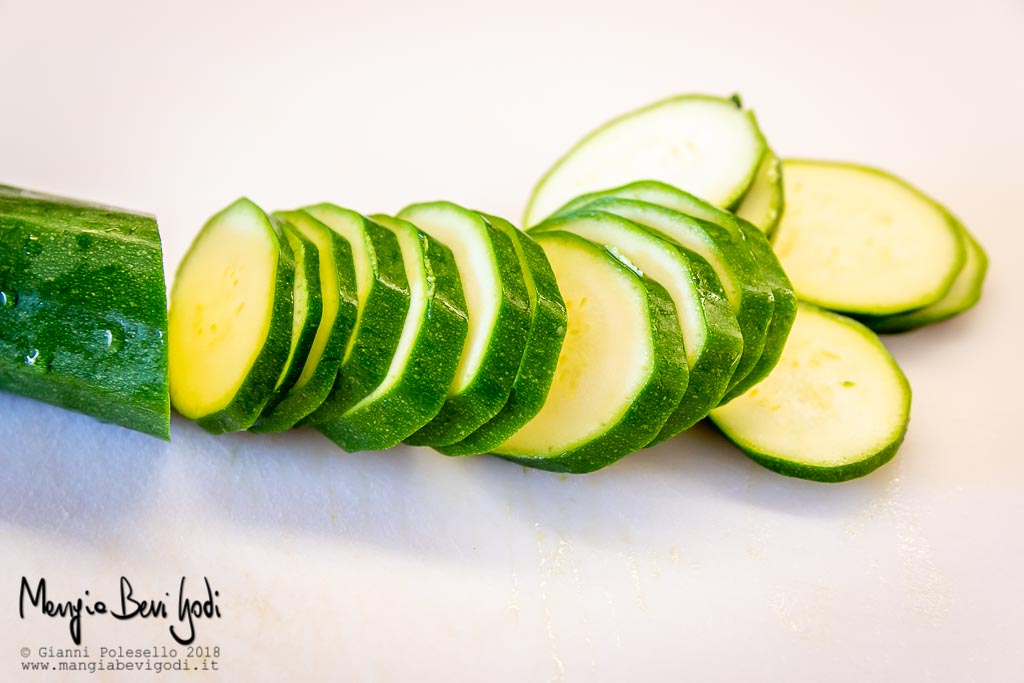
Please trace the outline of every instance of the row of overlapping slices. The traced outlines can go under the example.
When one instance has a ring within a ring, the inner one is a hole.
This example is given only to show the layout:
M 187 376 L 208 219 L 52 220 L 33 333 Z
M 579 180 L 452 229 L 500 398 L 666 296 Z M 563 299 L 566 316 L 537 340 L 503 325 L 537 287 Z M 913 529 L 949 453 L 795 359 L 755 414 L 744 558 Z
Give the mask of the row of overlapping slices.
M 492 453 L 535 467 L 570 472 L 594 471 L 638 449 L 674 436 L 764 378 L 776 365 L 797 311 L 794 294 L 764 234 L 745 220 L 664 183 L 644 181 L 576 198 L 526 233 L 500 218 L 445 202 L 417 203 L 392 216 L 367 216 L 328 203 L 269 214 L 244 198 L 214 216 L 201 231 L 179 269 L 172 292 L 169 331 L 171 399 L 177 411 L 214 433 L 242 430 L 273 432 L 308 423 L 347 451 L 386 449 L 401 442 L 429 446 L 449 455 Z

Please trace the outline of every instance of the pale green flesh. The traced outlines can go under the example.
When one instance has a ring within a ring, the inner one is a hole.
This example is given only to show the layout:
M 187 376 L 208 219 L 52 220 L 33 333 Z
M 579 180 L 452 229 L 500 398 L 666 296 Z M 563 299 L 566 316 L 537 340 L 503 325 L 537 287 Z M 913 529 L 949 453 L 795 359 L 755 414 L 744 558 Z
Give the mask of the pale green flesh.
M 449 391 L 449 397 L 460 394 L 472 384 L 481 368 L 499 314 L 501 293 L 500 275 L 487 232 L 488 226 L 479 216 L 470 211 L 451 205 L 417 205 L 400 213 L 398 217 L 409 221 L 452 250 L 462 280 L 469 285 L 464 287 L 469 323 L 469 331 L 454 379 Z
M 343 362 L 348 360 L 357 338 L 367 297 L 373 284 L 373 274 L 372 253 L 367 244 L 367 237 L 363 229 L 363 218 L 355 212 L 338 207 L 321 205 L 302 209 L 307 213 L 347 240 L 351 246 L 355 269 L 358 306 L 353 331 L 348 340 L 343 358 Z
M 615 119 L 588 135 L 563 157 L 537 184 L 524 220 L 524 226 L 532 226 L 547 217 L 573 197 L 602 188 L 619 185 L 641 178 L 656 179 L 685 189 L 718 206 L 729 207 L 740 198 L 751 184 L 765 149 L 764 139 L 752 114 L 741 109 L 734 100 L 704 96 L 681 96 L 653 104 Z
M 781 161 L 769 148 L 766 152 L 753 183 L 735 210 L 735 214 L 749 222 L 767 234 L 771 234 L 781 217 L 784 204 L 784 191 Z
M 494 451 L 503 455 L 541 457 L 570 451 L 605 434 L 619 423 L 631 404 L 650 379 L 654 366 L 654 351 L 647 308 L 647 296 L 640 279 L 630 276 L 610 259 L 595 251 L 575 249 L 541 235 L 536 238 L 543 246 L 558 280 L 567 310 L 567 330 L 548 397 L 541 411 L 519 431 Z M 615 367 L 615 372 L 595 371 Z
M 799 466 L 821 470 L 844 467 L 877 456 L 901 441 L 909 419 L 910 389 L 906 379 L 886 349 L 870 330 L 851 320 L 802 303 L 778 365 L 762 382 L 731 402 L 710 412 L 713 420 L 725 434 L 747 452 L 796 466 L 790 473 L 798 477 Z
M 410 304 L 400 339 L 386 376 L 375 390 L 349 409 L 346 414 L 351 414 L 383 398 L 401 380 L 425 321 L 428 308 L 427 274 L 422 251 L 423 247 L 418 233 L 414 228 L 403 221 L 397 221 L 384 216 L 374 215 L 373 220 L 394 233 L 400 245 L 408 279 L 410 294 Z
M 787 160 L 783 161 L 786 209 L 772 239 L 774 248 L 799 298 L 833 310 L 864 315 L 885 315 L 903 312 L 936 303 L 947 293 L 963 264 L 964 247 L 954 220 L 942 207 L 914 188 L 888 174 L 873 169 L 836 163 Z
M 988 266 L 988 258 L 980 244 L 965 228 L 961 228 L 966 247 L 964 265 L 947 294 L 935 304 L 901 314 L 872 318 L 866 318 L 861 321 L 876 331 L 881 333 L 906 331 L 928 324 L 945 320 L 970 308 L 979 301 Z

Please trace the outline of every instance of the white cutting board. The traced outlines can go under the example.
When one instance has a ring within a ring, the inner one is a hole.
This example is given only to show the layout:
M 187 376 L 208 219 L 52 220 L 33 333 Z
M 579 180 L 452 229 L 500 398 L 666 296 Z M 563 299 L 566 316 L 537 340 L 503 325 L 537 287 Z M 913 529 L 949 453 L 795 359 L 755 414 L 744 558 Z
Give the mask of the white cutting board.
M 950 204 L 986 246 L 993 261 L 983 303 L 961 319 L 886 341 L 914 385 L 912 425 L 897 459 L 865 479 L 833 486 L 788 479 L 759 468 L 706 427 L 594 474 L 577 477 L 531 471 L 489 457 L 450 459 L 421 448 L 348 455 L 309 430 L 278 436 L 211 436 L 177 418 L 168 444 L 23 399 L 0 394 L 0 680 L 82 680 L 81 675 L 21 673 L 42 646 L 70 647 L 66 620 L 17 612 L 20 579 L 47 577 L 51 599 L 117 598 L 119 576 L 128 576 L 139 595 L 170 600 L 182 575 L 195 587 L 206 575 L 218 592 L 222 618 L 197 624 L 198 645 L 221 648 L 219 674 L 195 671 L 189 680 L 561 680 L 1022 681 L 1024 464 L 1020 433 L 1022 236 L 1024 8 L 1018 0 L 953 2 L 732 3 L 631 2 L 609 11 L 588 2 L 459 3 L 256 3 L 0 2 L 0 181 L 156 212 L 171 272 L 204 219 L 242 193 L 273 209 L 329 199 L 367 212 L 395 210 L 412 201 L 445 198 L 518 219 L 533 181 L 575 138 L 614 114 L 679 91 L 742 92 L 778 153 L 870 162 L 905 176 Z M 172 646 L 168 621 L 85 617 L 81 631 L 95 661 L 100 646 Z M 95 680 L 137 680 L 126 674 L 102 674 Z

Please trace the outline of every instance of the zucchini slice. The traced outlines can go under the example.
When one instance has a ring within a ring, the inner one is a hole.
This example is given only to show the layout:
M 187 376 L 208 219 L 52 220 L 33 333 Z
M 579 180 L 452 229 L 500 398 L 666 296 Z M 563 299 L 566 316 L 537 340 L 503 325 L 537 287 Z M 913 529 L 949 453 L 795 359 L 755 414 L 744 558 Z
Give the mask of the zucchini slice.
M 396 236 L 402 255 L 410 292 L 410 304 L 399 342 L 384 378 L 371 392 L 337 418 L 315 420 L 316 429 L 347 451 L 382 450 L 398 444 L 435 417 L 443 404 L 456 373 L 468 331 L 466 305 L 458 269 L 451 251 L 407 221 L 375 214 L 370 220 L 388 229 Z
M 169 439 L 170 406 L 168 398 L 167 311 L 161 242 L 155 217 L 0 185 L 0 389 L 54 405 L 163 439 Z
M 520 261 L 529 298 L 531 322 L 521 362 L 507 401 L 498 414 L 478 429 L 460 441 L 436 448 L 446 455 L 465 455 L 485 453 L 497 447 L 516 432 L 539 412 L 549 391 L 566 331 L 566 309 L 553 272 L 541 247 L 530 237 L 505 220 L 488 214 L 480 214 L 485 220 L 512 240 Z
M 548 220 L 530 230 L 535 235 L 551 230 L 571 232 L 606 247 L 614 253 L 621 255 L 647 276 L 662 285 L 672 298 L 680 327 L 689 374 L 687 388 L 678 405 L 654 439 L 655 443 L 669 439 L 702 419 L 722 400 L 742 354 L 743 340 L 735 315 L 727 302 L 722 286 L 710 265 L 701 256 L 614 214 L 585 210 Z
M 313 342 L 302 363 L 302 370 L 284 399 L 269 411 L 265 412 L 254 426 L 253 431 L 274 432 L 290 429 L 320 406 L 335 384 L 356 319 L 358 309 L 356 275 L 351 244 L 343 237 L 304 211 L 276 212 L 275 217 L 289 224 L 316 248 L 319 258 L 319 290 L 322 310 Z
M 318 248 L 288 223 L 272 215 L 271 220 L 290 250 L 295 264 L 295 271 L 293 283 L 293 311 L 291 344 L 287 359 L 274 391 L 263 410 L 262 415 L 266 415 L 286 397 L 301 373 L 318 329 L 322 313 L 322 306 L 319 277 L 320 260 Z M 250 431 L 260 431 L 261 417 L 250 427 Z
M 334 420 L 372 392 L 385 378 L 399 343 L 410 306 L 410 288 L 398 239 L 393 232 L 350 210 L 326 203 L 303 209 L 308 213 L 345 238 L 351 246 L 355 265 L 358 305 L 355 327 L 349 340 L 340 374 L 330 394 L 321 405 L 307 420 L 312 423 Z
M 895 333 L 908 331 L 952 317 L 971 308 L 979 301 L 988 267 L 988 258 L 983 248 L 967 230 L 961 226 L 962 234 L 966 248 L 964 265 L 947 294 L 934 304 L 904 313 L 876 317 L 866 316 L 859 318 L 863 323 L 875 331 L 881 333 Z
M 946 295 L 964 262 L 964 245 L 956 221 L 943 207 L 906 182 L 880 170 L 850 164 L 816 161 L 784 160 L 786 210 L 773 237 L 774 248 L 800 299 L 837 311 L 863 315 L 891 315 L 931 305 Z
M 548 257 L 566 303 L 568 327 L 552 385 L 541 411 L 493 453 L 520 464 L 547 470 L 581 473 L 597 470 L 648 444 L 657 435 L 681 399 L 686 383 L 686 368 L 682 337 L 671 297 L 659 284 L 642 276 L 607 250 L 572 233 L 553 231 L 534 236 Z
M 732 207 L 746 192 L 752 183 L 766 148 L 765 141 L 752 112 L 743 109 L 738 97 L 726 98 L 702 95 L 681 95 L 657 102 L 614 119 L 584 137 L 545 174 L 534 189 L 524 219 L 524 226 L 532 226 L 550 215 L 566 201 L 583 193 L 632 181 L 638 178 L 651 178 L 679 186 L 720 207 Z
M 716 225 L 728 231 L 736 241 L 745 244 L 756 267 L 748 273 L 772 292 L 773 306 L 771 319 L 765 332 L 764 344 L 759 358 L 748 374 L 749 380 L 726 394 L 722 401 L 727 402 L 768 374 L 777 362 L 796 314 L 796 297 L 791 284 L 765 235 L 753 225 L 682 190 L 656 181 L 639 181 L 620 187 L 589 194 L 572 202 L 555 215 L 561 215 L 567 210 L 586 205 L 602 198 L 614 197 L 639 200 L 664 207 Z
M 268 216 L 250 200 L 242 198 L 211 218 L 203 227 L 180 265 L 173 285 L 169 318 L 169 345 L 170 399 L 177 411 L 214 434 L 250 428 L 274 393 L 290 352 L 293 320 L 293 286 L 295 265 L 287 243 L 280 240 Z
M 762 383 L 734 401 L 711 412 L 711 420 L 734 443 L 759 464 L 784 475 L 826 482 L 839 482 L 866 475 L 892 459 L 907 432 L 912 394 L 907 379 L 878 337 L 866 327 L 851 319 L 801 303 L 793 329 L 777 367 Z
M 767 150 L 752 184 L 735 209 L 735 215 L 753 224 L 765 234 L 771 235 L 781 218 L 784 208 L 784 189 L 782 173 L 782 162 L 771 149 Z
M 727 299 L 735 314 L 743 336 L 743 347 L 740 360 L 730 381 L 725 400 L 744 391 L 764 377 L 753 372 L 764 350 L 767 334 L 773 315 L 773 292 L 764 279 L 761 267 L 752 258 L 747 244 L 722 227 L 661 206 L 640 201 L 607 198 L 588 205 L 588 210 L 601 211 L 618 215 L 642 226 L 700 255 L 712 266 L 725 291 Z
M 399 218 L 410 221 L 452 251 L 464 289 L 469 328 L 459 364 L 444 405 L 432 420 L 405 440 L 408 444 L 435 446 L 453 443 L 466 437 L 496 415 L 506 403 L 520 366 L 530 327 L 529 301 L 522 268 L 512 240 L 484 220 L 479 214 L 448 202 L 432 202 L 409 206 L 398 214 Z

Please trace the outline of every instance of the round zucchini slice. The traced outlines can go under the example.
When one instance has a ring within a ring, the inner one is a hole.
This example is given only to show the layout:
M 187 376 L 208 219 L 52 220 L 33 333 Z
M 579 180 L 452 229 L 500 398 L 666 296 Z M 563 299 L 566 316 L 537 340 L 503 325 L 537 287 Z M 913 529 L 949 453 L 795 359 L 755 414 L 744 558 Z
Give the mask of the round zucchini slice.
M 322 310 L 313 342 L 304 360 L 300 374 L 284 399 L 271 410 L 264 412 L 252 431 L 273 432 L 290 429 L 320 406 L 335 384 L 356 319 L 358 310 L 356 276 L 351 245 L 345 238 L 303 211 L 289 211 L 275 214 L 277 218 L 287 222 L 317 249 L 319 256 L 319 271 L 317 275 Z
M 477 430 L 458 442 L 437 447 L 440 452 L 449 455 L 465 455 L 485 453 L 497 447 L 535 416 L 543 405 L 551 385 L 566 330 L 566 310 L 555 276 L 541 247 L 530 237 L 505 220 L 488 214 L 480 214 L 488 223 L 511 239 L 516 249 L 525 280 L 530 308 L 531 322 L 521 362 L 506 403 L 496 415 Z
M 494 451 L 497 455 L 530 467 L 581 474 L 602 468 L 645 446 L 658 434 L 682 397 L 686 384 L 686 368 L 682 337 L 671 297 L 659 284 L 641 275 L 607 250 L 574 234 L 553 230 L 534 236 L 545 252 L 557 279 L 566 305 L 568 326 L 551 387 L 540 413 Z
M 772 290 L 765 280 L 762 270 L 753 259 L 747 244 L 722 227 L 661 206 L 640 201 L 609 198 L 589 204 L 587 209 L 615 214 L 634 222 L 702 256 L 713 268 L 725 291 L 727 299 L 734 311 L 743 336 L 743 347 L 740 360 L 731 379 L 725 400 L 744 391 L 764 377 L 753 372 L 762 355 L 773 314 L 774 298 Z
M 293 284 L 293 312 L 291 344 L 287 360 L 272 397 L 263 409 L 262 416 L 268 415 L 285 398 L 300 376 L 313 343 L 320 323 L 323 309 L 320 288 L 320 259 L 318 247 L 280 217 L 271 215 L 271 220 L 278 230 L 279 236 L 289 245 L 295 264 L 295 272 Z M 260 431 L 262 417 L 249 429 L 256 432 Z
M 935 304 L 948 293 L 964 262 L 964 243 L 956 221 L 942 206 L 911 185 L 883 171 L 850 164 L 815 161 L 789 160 L 783 161 L 786 209 L 773 238 L 774 248 L 800 299 L 832 310 L 859 315 L 891 315 Z
M 294 263 L 286 242 L 282 242 L 266 214 L 250 200 L 242 198 L 209 219 L 179 266 L 172 291 L 168 333 L 170 395 L 176 411 L 213 433 L 245 430 L 252 426 L 276 388 L 290 351 L 293 320 L 293 295 Z
M 782 174 L 782 162 L 769 148 L 765 154 L 753 183 L 735 209 L 735 215 L 749 222 L 767 235 L 771 235 L 781 218 L 784 208 L 784 190 Z
M 337 418 L 318 420 L 313 424 L 319 431 L 347 451 L 382 450 L 398 444 L 435 417 L 444 403 L 458 366 L 468 329 L 465 299 L 454 257 L 447 247 L 431 238 L 407 221 L 375 214 L 370 220 L 390 230 L 396 237 L 402 256 L 410 291 L 410 303 L 399 342 L 384 378 L 371 392 Z
M 452 251 L 464 289 L 468 319 L 468 333 L 459 363 L 444 405 L 432 420 L 405 440 L 412 445 L 440 446 L 460 441 L 495 416 L 505 404 L 511 391 L 523 356 L 531 322 L 528 295 L 522 268 L 512 240 L 484 220 L 479 214 L 448 202 L 432 202 L 409 206 L 398 214 L 401 219 L 409 221 Z
M 759 464 L 784 475 L 826 482 L 838 482 L 866 475 L 892 459 L 907 432 L 912 394 L 907 379 L 878 337 L 866 327 L 849 318 L 802 303 L 779 364 L 763 382 L 730 403 L 711 411 L 711 419 L 727 437 Z
M 550 230 L 571 232 L 620 254 L 648 277 L 663 286 L 672 298 L 680 327 L 689 374 L 686 393 L 652 442 L 663 441 L 692 426 L 720 403 L 742 354 L 743 340 L 735 315 L 728 304 L 721 284 L 708 262 L 693 252 L 617 215 L 584 210 L 548 220 L 530 230 L 534 236 Z
M 549 216 L 566 201 L 583 193 L 632 181 L 638 178 L 651 178 L 684 188 L 719 206 L 730 208 L 743 196 L 752 183 L 766 148 L 765 141 L 752 112 L 743 109 L 738 97 L 726 98 L 702 95 L 683 95 L 657 102 L 614 119 L 583 138 L 544 175 L 534 190 L 524 217 L 524 226 L 532 226 Z
M 355 326 L 346 349 L 340 374 L 330 394 L 307 421 L 314 423 L 333 420 L 371 393 L 384 380 L 399 343 L 410 306 L 410 288 L 398 239 L 394 233 L 355 212 L 332 204 L 325 203 L 303 209 L 309 214 L 345 238 L 352 248 L 355 267 L 358 307 Z

